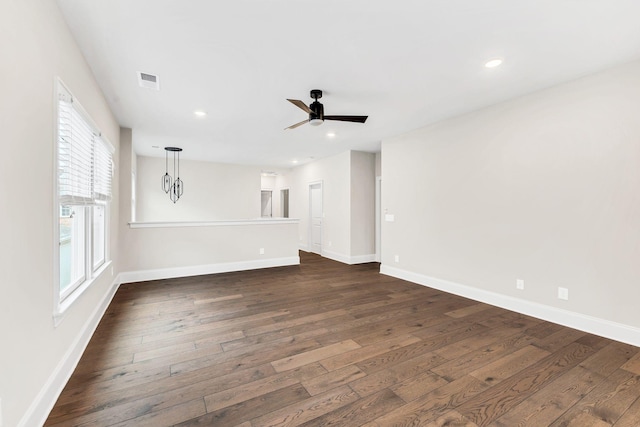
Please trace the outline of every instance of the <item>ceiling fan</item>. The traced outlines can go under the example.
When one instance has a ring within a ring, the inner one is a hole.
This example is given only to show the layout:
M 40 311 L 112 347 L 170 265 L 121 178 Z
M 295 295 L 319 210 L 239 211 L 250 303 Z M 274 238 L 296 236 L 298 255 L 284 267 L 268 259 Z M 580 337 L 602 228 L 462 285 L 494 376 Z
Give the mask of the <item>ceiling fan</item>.
M 367 120 L 368 116 L 327 115 L 324 114 L 324 106 L 317 100 L 322 98 L 322 90 L 315 89 L 310 91 L 310 96 L 315 100 L 308 106 L 300 100 L 286 99 L 310 115 L 309 118 L 286 128 L 284 130 L 296 128 L 308 122 L 310 125 L 317 126 L 322 124 L 324 120 L 330 120 L 363 123 Z

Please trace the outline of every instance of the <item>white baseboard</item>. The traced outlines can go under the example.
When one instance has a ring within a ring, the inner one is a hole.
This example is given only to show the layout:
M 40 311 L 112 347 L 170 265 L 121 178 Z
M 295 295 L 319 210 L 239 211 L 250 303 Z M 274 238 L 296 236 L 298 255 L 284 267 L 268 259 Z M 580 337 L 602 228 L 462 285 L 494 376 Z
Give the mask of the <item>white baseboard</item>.
M 120 274 L 121 283 L 126 283 L 182 277 L 250 270 L 265 268 L 295 265 L 300 265 L 300 260 L 299 256 L 292 257 L 272 258 L 269 259 L 244 261 L 182 267 L 124 272 Z
M 49 414 L 80 360 L 87 346 L 106 310 L 111 302 L 120 284 L 120 277 L 117 276 L 104 296 L 85 323 L 79 334 L 70 346 L 60 362 L 56 367 L 18 424 L 18 427 L 40 426 L 44 424 Z
M 345 255 L 335 252 L 324 249 L 322 251 L 322 256 L 336 261 L 351 265 L 358 264 L 366 263 L 375 261 L 375 254 L 352 256 Z
M 636 346 L 640 346 L 640 329 L 627 325 L 575 312 L 517 298 L 484 290 L 466 285 L 435 278 L 382 264 L 380 269 L 380 273 L 453 294 L 541 319 L 572 328 Z

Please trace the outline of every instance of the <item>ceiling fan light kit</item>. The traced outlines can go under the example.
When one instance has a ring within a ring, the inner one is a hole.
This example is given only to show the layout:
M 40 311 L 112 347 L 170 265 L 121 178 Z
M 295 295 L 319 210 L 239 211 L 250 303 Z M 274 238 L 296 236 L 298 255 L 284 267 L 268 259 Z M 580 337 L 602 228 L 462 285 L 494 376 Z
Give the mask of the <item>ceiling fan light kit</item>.
M 344 121 L 350 122 L 363 123 L 367 120 L 368 116 L 357 116 L 335 115 L 325 115 L 323 104 L 317 101 L 323 96 L 322 90 L 316 89 L 310 90 L 310 96 L 315 100 L 308 107 L 302 100 L 288 99 L 287 100 L 301 109 L 309 115 L 308 119 L 285 128 L 285 130 L 296 128 L 306 123 L 308 123 L 314 126 L 320 126 L 325 120 Z

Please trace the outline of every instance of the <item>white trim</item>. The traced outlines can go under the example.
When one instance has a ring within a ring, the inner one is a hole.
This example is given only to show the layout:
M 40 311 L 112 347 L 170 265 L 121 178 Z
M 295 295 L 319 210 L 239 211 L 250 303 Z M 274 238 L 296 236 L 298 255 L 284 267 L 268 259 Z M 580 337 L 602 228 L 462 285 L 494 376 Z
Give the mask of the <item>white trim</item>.
M 301 250 L 305 252 L 310 252 L 306 243 L 300 242 L 299 242 L 298 246 L 299 250 Z
M 348 264 L 360 264 L 365 263 L 376 262 L 376 254 L 374 253 L 375 254 L 371 254 L 361 255 L 351 256 L 350 259 L 351 262 Z
M 380 273 L 446 292 L 461 296 L 558 324 L 611 339 L 640 347 L 640 329 L 635 327 L 579 313 L 513 297 L 488 291 L 470 286 L 428 276 L 382 264 L 380 269 Z
M 86 290 L 90 288 L 93 283 L 106 271 L 106 269 L 112 265 L 112 261 L 108 260 L 97 269 L 92 277 L 84 281 L 77 287 L 63 300 L 54 308 L 53 317 L 55 327 L 59 326 L 63 319 L 68 308 L 78 299 L 83 295 Z
M 377 175 L 375 183 L 375 262 L 381 262 L 381 242 L 382 234 L 381 230 L 382 226 L 382 215 L 381 210 L 382 202 L 381 193 L 382 177 Z
M 274 267 L 288 266 L 301 264 L 299 256 L 286 257 L 258 260 L 254 260 L 214 264 L 169 268 L 124 272 L 120 274 L 121 283 L 125 283 L 163 279 L 221 273 L 250 270 Z
M 262 225 L 295 224 L 299 223 L 299 219 L 283 218 L 257 218 L 259 219 L 236 220 L 199 221 L 188 221 L 144 222 L 129 222 L 129 227 L 133 229 L 140 228 L 163 228 L 186 227 L 199 227 L 222 226 Z
M 327 250 L 323 249 L 321 255 L 326 258 L 336 261 L 351 265 L 358 264 L 373 262 L 375 261 L 375 254 L 360 255 L 354 256 L 350 256 Z
M 316 253 L 321 255 L 323 250 L 322 246 L 324 242 L 324 219 L 325 215 L 324 196 L 324 187 L 323 180 L 319 180 L 315 181 L 308 182 L 308 188 L 307 192 L 308 198 L 308 220 L 307 241 L 308 251 L 312 253 Z M 320 235 L 320 252 L 316 252 L 314 249 L 313 238 L 313 227 L 312 196 L 311 198 L 312 187 L 318 186 L 319 185 L 321 193 L 322 214 L 321 218 Z
M 111 302 L 120 284 L 119 276 L 114 279 L 106 293 L 87 320 L 81 330 L 79 334 L 70 346 L 60 362 L 49 377 L 40 391 L 18 424 L 18 427 L 26 427 L 30 426 L 43 425 L 61 393 L 70 378 L 81 358 L 87 346 L 106 310 Z

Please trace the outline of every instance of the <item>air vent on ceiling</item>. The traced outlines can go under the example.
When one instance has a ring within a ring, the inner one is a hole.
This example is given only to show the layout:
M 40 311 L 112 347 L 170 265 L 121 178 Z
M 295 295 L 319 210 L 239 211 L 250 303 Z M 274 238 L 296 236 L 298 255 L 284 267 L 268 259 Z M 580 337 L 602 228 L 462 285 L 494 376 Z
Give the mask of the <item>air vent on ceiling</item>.
M 156 90 L 159 90 L 159 76 L 151 74 L 142 72 L 138 72 L 138 82 L 140 87 Z

